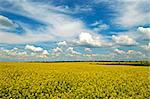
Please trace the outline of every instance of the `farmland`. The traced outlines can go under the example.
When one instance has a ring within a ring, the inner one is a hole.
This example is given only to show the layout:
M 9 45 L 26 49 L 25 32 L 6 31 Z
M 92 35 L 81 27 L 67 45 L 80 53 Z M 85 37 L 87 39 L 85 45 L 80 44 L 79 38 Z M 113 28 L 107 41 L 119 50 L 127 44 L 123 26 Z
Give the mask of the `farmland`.
M 148 99 L 150 96 L 150 67 L 148 66 L 140 66 L 118 65 L 112 65 L 100 64 L 97 62 L 74 62 L 54 63 L 30 63 L 16 62 L 9 63 L 5 62 L 1 62 L 0 65 L 0 97 L 3 98 L 21 98 L 21 99 L 26 97 L 33 99 L 35 98 L 50 99 L 48 98 L 57 99 L 61 98 L 64 99 L 100 99 L 106 98 L 117 99 L 123 98 L 128 99 Z

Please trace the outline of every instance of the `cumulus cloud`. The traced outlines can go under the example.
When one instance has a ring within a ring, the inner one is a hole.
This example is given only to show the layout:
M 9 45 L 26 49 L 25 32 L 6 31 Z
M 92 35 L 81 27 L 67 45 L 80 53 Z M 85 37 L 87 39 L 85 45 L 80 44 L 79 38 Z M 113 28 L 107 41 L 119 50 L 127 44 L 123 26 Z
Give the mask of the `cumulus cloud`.
M 49 53 L 46 49 L 45 51 L 42 47 L 36 47 L 32 45 L 26 45 L 25 48 L 25 50 L 29 50 L 28 54 L 30 54 L 37 57 L 48 57 Z
M 67 46 L 67 42 L 65 41 L 61 41 L 56 44 L 59 46 Z
M 133 50 L 128 50 L 127 53 L 129 55 L 144 55 L 142 52 Z
M 116 49 L 112 52 L 105 54 L 92 54 L 94 53 L 88 54 L 84 54 L 80 53 L 73 48 L 74 47 L 69 47 L 64 50 L 61 49 L 56 47 L 55 50 L 56 53 L 52 52 L 48 54 L 48 52 L 49 51 L 45 50 L 39 53 L 35 52 L 29 51 L 22 49 L 15 48 L 9 49 L 0 48 L 0 61 L 4 60 L 2 59 L 8 59 L 4 61 L 11 61 L 15 60 L 22 61 L 55 61 L 57 60 L 62 61 L 66 60 L 67 61 L 76 60 L 80 61 L 85 60 L 117 60 L 148 60 L 148 56 L 139 51 L 131 50 L 123 51 L 125 50 Z M 58 54 L 59 53 L 61 54 Z
M 137 55 L 145 55 L 143 53 L 139 51 L 131 50 L 126 51 L 118 49 L 116 49 L 113 51 L 117 54 L 121 54 L 120 55 L 122 54 L 123 55 L 131 56 L 134 55 L 132 56 Z
M 65 56 L 69 56 L 67 55 L 71 56 L 80 55 L 82 53 L 80 53 L 76 51 L 75 51 L 73 47 L 67 47 L 63 48 L 57 47 L 55 48 L 53 48 L 52 51 L 52 55 L 59 56 L 63 56 L 61 55 Z
M 80 53 L 76 51 L 75 51 L 73 47 L 69 47 L 68 49 L 67 47 L 67 53 L 68 53 L 72 55 L 73 53 L 73 55 L 76 54 L 82 54 Z
M 91 34 L 86 32 L 82 32 L 79 36 L 78 40 L 75 42 L 76 44 L 82 46 L 95 47 L 109 46 L 111 45 L 111 44 L 107 42 L 106 42 L 101 38 L 103 37 L 97 36 L 95 34 L 95 36 Z
M 78 35 L 78 37 L 71 40 L 57 42 L 57 45 L 62 48 L 70 46 L 76 46 L 80 47 L 79 46 L 87 47 L 91 48 L 89 47 L 103 47 L 110 46 L 113 44 L 110 42 L 106 41 L 106 39 L 102 36 L 94 33 L 82 32 Z
M 117 60 L 125 60 L 129 61 L 134 60 L 149 60 L 149 56 L 145 54 L 140 51 L 134 50 L 128 50 L 126 51 L 118 49 L 115 49 L 112 54 L 114 56 L 112 56 L 115 60 L 119 61 Z
M 26 51 L 23 51 L 17 48 L 8 49 L 2 48 L 0 48 L 0 62 L 2 58 L 6 58 L 8 60 L 6 61 L 11 60 L 15 60 L 16 62 L 17 59 L 24 60 L 24 57 L 25 59 L 28 55 Z
M 57 54 L 61 54 L 63 51 L 61 48 L 57 47 L 52 49 L 52 53 Z
M 46 50 L 44 50 L 44 49 L 40 47 L 36 47 L 32 45 L 27 45 L 26 44 L 25 49 L 14 48 L 10 49 L 0 48 L 0 57 L 1 55 L 0 60 L 1 62 L 1 59 L 6 59 L 4 58 L 8 59 L 5 61 L 10 61 L 8 60 L 12 61 L 14 60 L 15 61 L 33 61 L 31 60 L 35 61 L 43 59 L 47 59 L 49 57 L 50 53 Z
M 89 33 L 81 33 L 79 36 L 79 42 L 78 43 L 82 45 L 86 45 L 95 46 L 102 46 L 101 42 L 100 42 L 98 37 L 93 38 L 93 36 Z
M 48 51 L 46 50 L 45 50 L 41 53 L 44 55 L 49 55 Z
M 35 52 L 42 52 L 43 50 L 44 49 L 40 47 L 36 47 L 32 45 L 27 45 L 26 44 L 25 49 Z
M 125 54 L 125 51 L 119 49 L 115 49 L 114 52 L 118 54 Z
M 150 28 L 138 27 L 137 31 L 141 32 L 141 34 L 142 32 L 144 36 L 149 38 L 150 40 Z
M 135 40 L 127 35 L 119 35 L 115 36 L 117 35 L 112 35 L 112 39 L 116 44 L 125 45 L 136 45 L 137 43 Z
M 0 48 L 0 57 L 1 55 L 0 60 L 1 62 L 2 60 L 1 59 L 8 59 L 4 61 L 10 61 L 8 60 L 13 61 L 33 61 L 31 60 L 36 61 L 41 59 L 45 59 L 49 57 L 49 54 L 47 50 L 43 50 L 45 51 L 38 53 L 40 52 L 36 53 L 38 52 L 33 52 L 22 49 L 15 48 L 11 49 L 8 49 Z

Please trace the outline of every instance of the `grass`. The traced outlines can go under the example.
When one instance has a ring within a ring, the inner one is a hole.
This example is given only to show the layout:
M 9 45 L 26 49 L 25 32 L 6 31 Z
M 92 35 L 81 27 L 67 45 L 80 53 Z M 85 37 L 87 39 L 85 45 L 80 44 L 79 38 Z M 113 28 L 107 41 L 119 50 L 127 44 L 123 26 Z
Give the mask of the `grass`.
M 150 97 L 150 67 L 146 66 L 140 66 L 116 65 L 109 65 L 101 64 L 98 62 L 77 62 L 49 63 L 13 63 L 1 62 L 0 65 L 0 97 L 5 98 L 27 98 L 27 97 L 32 99 L 39 98 L 46 99 L 44 98 L 50 99 L 48 98 L 60 99 L 58 98 L 67 99 L 85 99 L 83 98 L 90 99 L 97 99 L 108 98 L 117 99 L 121 98 L 130 99 L 128 98 L 135 99 L 145 99 Z

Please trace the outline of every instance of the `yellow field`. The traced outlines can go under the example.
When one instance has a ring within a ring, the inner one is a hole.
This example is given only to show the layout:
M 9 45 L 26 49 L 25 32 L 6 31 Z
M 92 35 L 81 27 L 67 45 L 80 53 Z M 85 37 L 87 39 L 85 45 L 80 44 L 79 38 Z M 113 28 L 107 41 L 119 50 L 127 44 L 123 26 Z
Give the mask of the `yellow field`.
M 107 98 L 118 99 L 122 98 L 129 99 L 148 99 L 150 95 L 150 82 L 149 78 L 150 74 L 150 67 L 146 66 L 123 66 L 119 65 L 115 66 L 109 65 L 101 65 L 94 63 L 84 62 L 72 63 L 74 62 L 70 63 L 0 63 L 0 97 L 3 98 L 19 98 L 24 99 L 22 98 L 28 97 L 32 99 L 40 97 L 42 99 L 48 98 L 60 99 L 58 98 L 67 99 L 86 99 L 103 99 Z

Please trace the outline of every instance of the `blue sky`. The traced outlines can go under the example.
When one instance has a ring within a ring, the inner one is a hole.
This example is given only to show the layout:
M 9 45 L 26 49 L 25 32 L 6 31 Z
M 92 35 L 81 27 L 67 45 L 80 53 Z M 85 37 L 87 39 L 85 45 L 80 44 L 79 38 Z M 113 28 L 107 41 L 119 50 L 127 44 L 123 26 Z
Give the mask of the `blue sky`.
M 150 0 L 1 0 L 0 3 L 0 61 L 44 61 L 83 60 L 132 60 L 149 60 L 150 40 Z

